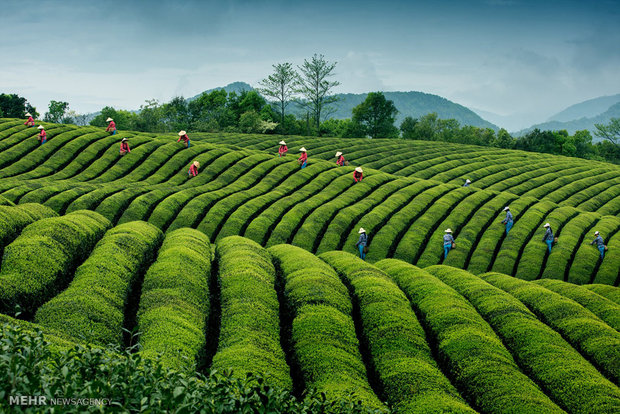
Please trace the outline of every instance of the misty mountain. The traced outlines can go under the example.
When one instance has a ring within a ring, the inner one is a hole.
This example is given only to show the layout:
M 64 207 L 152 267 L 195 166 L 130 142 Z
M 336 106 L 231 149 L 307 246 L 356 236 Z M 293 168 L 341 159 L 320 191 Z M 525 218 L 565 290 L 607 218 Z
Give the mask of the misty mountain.
M 436 111 L 440 119 L 456 119 L 462 125 L 469 125 L 499 130 L 497 126 L 487 121 L 474 112 L 467 108 L 442 97 L 435 95 L 419 92 L 384 92 L 386 99 L 393 101 L 399 112 L 396 118 L 396 125 L 399 126 L 403 119 L 408 116 L 417 118 Z M 353 108 L 365 100 L 367 93 L 361 94 L 336 94 L 340 101 L 332 105 L 333 111 L 329 112 L 329 117 L 337 119 L 351 118 Z M 228 93 L 255 90 L 250 85 L 244 82 L 235 82 L 223 87 L 211 89 L 204 92 L 225 89 Z M 288 106 L 287 112 L 299 115 L 304 114 L 304 109 L 299 105 L 294 103 Z M 200 95 L 188 99 L 193 100 Z
M 384 92 L 386 99 L 393 101 L 399 112 L 396 117 L 395 125 L 399 126 L 403 119 L 408 116 L 417 118 L 433 112 L 437 113 L 439 118 L 444 119 L 456 119 L 462 126 L 467 125 L 498 130 L 497 126 L 487 121 L 471 110 L 466 107 L 439 96 L 420 92 Z M 364 94 L 336 94 L 341 99 L 334 106 L 335 111 L 330 116 L 337 119 L 351 118 L 352 114 L 352 109 L 364 101 L 367 95 L 365 92 Z
M 525 129 L 513 134 L 515 136 L 521 136 L 536 128 L 543 130 L 567 130 L 569 134 L 573 134 L 579 130 L 589 130 L 593 137 L 594 142 L 600 141 L 600 139 L 593 135 L 596 130 L 595 124 L 604 124 L 608 123 L 612 117 L 619 118 L 620 116 L 620 102 L 618 102 L 611 106 L 604 112 L 592 117 L 584 117 L 566 122 L 555 121 L 551 121 L 535 125 L 529 128 Z
M 553 121 L 566 122 L 578 120 L 582 118 L 591 118 L 602 114 L 608 110 L 612 106 L 620 101 L 620 94 L 609 96 L 604 96 L 592 99 L 570 106 L 562 111 L 550 117 L 547 121 Z
M 244 82 L 233 82 L 223 87 L 219 87 L 211 89 L 205 91 L 200 94 L 194 96 L 187 99 L 189 102 L 199 97 L 203 93 L 209 93 L 218 90 L 225 90 L 229 95 L 232 91 L 238 94 L 244 91 L 251 91 L 255 89 L 252 86 Z

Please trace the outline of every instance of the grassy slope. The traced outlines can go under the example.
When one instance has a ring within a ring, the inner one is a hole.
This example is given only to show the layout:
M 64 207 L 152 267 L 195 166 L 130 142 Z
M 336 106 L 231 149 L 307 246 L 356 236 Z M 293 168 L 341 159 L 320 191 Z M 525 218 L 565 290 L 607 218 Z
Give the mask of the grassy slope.
M 617 284 L 620 267 L 620 168 L 614 165 L 548 155 L 453 144 L 418 141 L 286 137 L 291 154 L 284 159 L 273 157 L 280 137 L 233 134 L 192 134 L 192 147 L 185 151 L 172 136 L 124 132 L 117 137 L 105 136 L 98 128 L 49 125 L 50 141 L 40 148 L 30 130 L 9 120 L 0 120 L 0 197 L 19 204 L 34 202 L 43 204 L 62 214 L 81 209 L 96 210 L 115 224 L 138 220 L 146 221 L 166 231 L 184 227 L 198 228 L 213 241 L 229 235 L 244 235 L 265 246 L 288 242 L 316 253 L 337 249 L 353 251 L 359 226 L 366 228 L 371 239 L 370 261 L 395 257 L 423 267 L 443 263 L 480 272 L 495 270 L 529 279 L 549 277 L 583 283 Z M 548 257 L 540 240 L 542 223 L 552 221 L 556 231 L 560 230 L 560 243 Z M 598 262 L 596 249 L 588 245 L 594 229 L 601 231 L 610 249 L 604 262 Z M 444 263 L 441 239 L 445 227 L 451 227 L 459 243 Z M 503 235 L 502 208 L 511 203 L 517 221 L 508 238 Z M 309 168 L 300 171 L 293 159 L 299 145 L 308 147 L 310 158 Z M 121 136 L 130 136 L 131 154 L 119 158 L 117 144 Z M 349 167 L 335 167 L 332 156 L 339 148 L 352 163 Z M 358 164 L 365 168 L 364 182 L 353 186 L 351 169 Z M 200 176 L 188 181 L 186 170 L 195 158 L 201 162 Z M 464 177 L 474 180 L 470 189 L 459 188 Z

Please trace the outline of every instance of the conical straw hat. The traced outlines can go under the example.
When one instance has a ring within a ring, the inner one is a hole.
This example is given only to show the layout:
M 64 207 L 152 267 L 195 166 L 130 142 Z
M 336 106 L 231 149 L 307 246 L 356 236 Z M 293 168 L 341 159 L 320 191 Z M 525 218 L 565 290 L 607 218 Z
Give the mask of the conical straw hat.
M 361 167 L 356 167 L 355 170 L 356 172 L 363 173 L 363 171 Z
M 358 234 L 364 233 L 366 232 L 365 229 L 361 228 L 360 228 L 358 232 Z
M 41 130 L 45 128 L 41 125 L 40 126 L 39 124 L 38 129 L 42 129 Z
M 452 233 L 452 230 L 449 228 L 445 230 L 445 233 Z
M 286 142 L 282 140 L 282 141 L 279 142 L 280 145 L 286 145 Z
M 337 153 L 336 151 L 335 157 L 338 157 L 342 155 L 342 152 L 338 151 Z
M 302 152 L 306 152 L 308 151 L 304 148 L 306 147 L 302 147 L 299 151 Z
M 30 117 L 31 116 L 33 116 L 28 112 L 24 115 Z
M 182 130 L 177 134 L 180 136 L 186 135 L 187 134 L 186 131 Z
M 106 119 L 106 122 L 110 122 L 114 120 L 113 119 L 109 117 Z
M 199 169 L 200 165 L 198 161 L 194 161 L 193 164 L 197 169 L 198 167 Z

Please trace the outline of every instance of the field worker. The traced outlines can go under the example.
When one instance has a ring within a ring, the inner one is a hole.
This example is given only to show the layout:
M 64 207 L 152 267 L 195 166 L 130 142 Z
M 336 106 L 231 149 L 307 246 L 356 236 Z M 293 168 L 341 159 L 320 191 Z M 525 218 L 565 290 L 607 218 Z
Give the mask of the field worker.
M 33 127 L 35 126 L 35 122 L 31 114 L 27 112 L 27 113 L 24 115 L 28 117 L 28 118 L 24 124 L 25 125 L 28 127 Z
M 120 148 L 120 155 L 122 156 L 130 152 L 130 149 L 128 144 L 128 140 L 127 138 L 123 138 L 121 141 Z
M 41 143 L 41 145 L 45 143 L 46 141 L 46 132 L 43 126 L 39 124 L 38 128 L 40 131 L 38 137 L 38 139 Z
M 105 121 L 110 123 L 106 129 L 106 132 L 111 132 L 111 135 L 115 135 L 116 133 L 116 127 L 115 123 L 112 118 L 108 117 Z
M 186 131 L 182 130 L 178 133 L 179 137 L 179 138 L 177 142 L 179 142 L 183 141 L 186 148 L 189 148 L 190 146 L 190 140 L 188 136 Z
M 549 223 L 544 224 L 544 228 L 546 228 L 546 231 L 543 237 L 543 242 L 545 242 L 548 246 L 548 250 L 550 254 L 554 240 L 553 232 Z
M 513 225 L 513 216 L 508 206 L 507 206 L 503 209 L 506 213 L 506 218 L 501 223 L 505 224 L 506 230 L 506 234 L 507 236 L 509 232 Z
M 196 177 L 198 173 L 198 168 L 199 170 L 200 165 L 198 161 L 194 161 L 190 167 L 190 168 L 188 172 L 189 177 Z
M 298 163 L 301 165 L 301 169 L 303 169 L 306 167 L 307 163 L 307 152 L 304 146 L 299 151 L 302 153 L 298 159 Z
M 596 237 L 590 244 L 590 245 L 594 245 L 596 242 L 597 246 L 598 250 L 599 250 L 601 259 L 605 258 L 604 257 L 605 250 L 605 246 L 603 238 L 600 235 L 598 231 L 594 231 L 596 232 L 594 233 Z
M 467 179 L 466 179 L 464 184 L 463 187 L 469 187 L 470 183 L 471 183 L 471 180 Z
M 449 228 L 445 230 L 445 235 L 443 236 L 444 256 L 444 260 L 446 259 L 449 252 L 452 248 L 455 240 L 453 236 L 452 235 L 452 230 Z
M 360 182 L 362 181 L 363 177 L 363 169 L 360 167 L 356 167 L 354 171 L 353 177 L 355 183 Z
M 279 157 L 284 157 L 288 151 L 288 148 L 285 141 L 281 140 L 279 143 L 280 146 L 278 152 Z
M 344 166 L 346 161 L 342 153 L 343 152 L 337 151 L 339 152 L 336 152 L 335 156 L 337 159 L 336 163 L 340 166 Z
M 358 232 L 359 235 L 360 234 L 357 244 L 356 242 L 356 247 L 358 247 L 360 256 L 361 259 L 364 260 L 366 256 L 368 240 L 368 237 L 365 230 L 366 229 L 360 228 Z

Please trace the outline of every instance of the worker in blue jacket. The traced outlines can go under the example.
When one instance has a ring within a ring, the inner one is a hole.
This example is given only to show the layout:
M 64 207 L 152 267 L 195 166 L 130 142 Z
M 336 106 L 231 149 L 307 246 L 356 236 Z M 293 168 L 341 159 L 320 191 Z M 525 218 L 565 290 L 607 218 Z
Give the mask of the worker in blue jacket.
M 452 234 L 452 230 L 449 228 L 445 230 L 445 235 L 443 236 L 444 256 L 444 260 L 446 259 L 449 252 L 452 248 L 453 244 L 455 240 Z
M 551 252 L 554 239 L 553 233 L 549 223 L 544 224 L 544 228 L 546 228 L 546 231 L 543 237 L 543 242 L 547 243 L 549 253 Z
M 368 243 L 368 237 L 365 230 L 366 229 L 360 228 L 358 232 L 359 235 L 360 234 L 357 244 L 356 242 L 356 247 L 358 247 L 360 256 L 361 259 L 364 260 L 366 256 L 366 252 L 364 251 Z
M 466 179 L 464 184 L 463 187 L 469 187 L 470 183 L 471 185 L 471 181 L 470 179 Z
M 604 257 L 605 250 L 605 246 L 603 238 L 600 235 L 598 231 L 595 231 L 595 234 L 596 238 L 589 244 L 594 245 L 596 242 L 597 246 L 598 250 L 599 250 L 601 259 L 605 258 Z
M 509 232 L 513 225 L 513 216 L 508 206 L 507 206 L 503 209 L 506 213 L 506 218 L 501 222 L 506 225 L 505 226 L 506 230 L 506 234 L 507 236 Z

